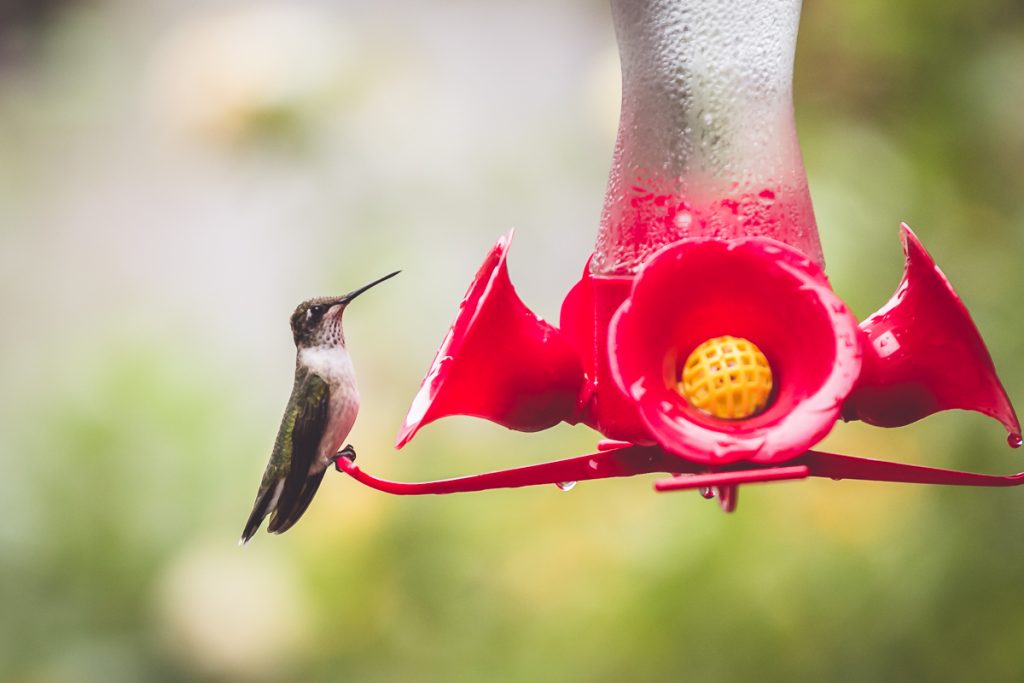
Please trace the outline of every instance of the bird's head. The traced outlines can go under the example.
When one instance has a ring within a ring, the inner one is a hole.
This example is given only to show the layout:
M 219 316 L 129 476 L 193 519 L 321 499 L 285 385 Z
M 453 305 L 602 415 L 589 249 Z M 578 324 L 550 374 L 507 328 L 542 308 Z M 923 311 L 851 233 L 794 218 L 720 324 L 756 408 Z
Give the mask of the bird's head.
M 300 348 L 344 344 L 344 339 L 341 320 L 347 305 L 358 296 L 372 287 L 398 274 L 401 271 L 395 271 L 342 296 L 313 298 L 299 304 L 291 317 L 291 325 L 295 345 Z

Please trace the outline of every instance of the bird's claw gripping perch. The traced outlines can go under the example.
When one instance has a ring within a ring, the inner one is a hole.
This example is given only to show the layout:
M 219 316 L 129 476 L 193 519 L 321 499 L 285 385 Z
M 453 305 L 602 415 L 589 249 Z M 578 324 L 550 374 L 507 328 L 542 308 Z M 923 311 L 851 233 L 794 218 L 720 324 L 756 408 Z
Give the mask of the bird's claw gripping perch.
M 351 444 L 348 444 L 336 453 L 332 460 L 337 472 L 344 472 L 344 469 L 338 465 L 338 460 L 344 458 L 351 462 L 355 462 L 357 455 L 355 449 Z

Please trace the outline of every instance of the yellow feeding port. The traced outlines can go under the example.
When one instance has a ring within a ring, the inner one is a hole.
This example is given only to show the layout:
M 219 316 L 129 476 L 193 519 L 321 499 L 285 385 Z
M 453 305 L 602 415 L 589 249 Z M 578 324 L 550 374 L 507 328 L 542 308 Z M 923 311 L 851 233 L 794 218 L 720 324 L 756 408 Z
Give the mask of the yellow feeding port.
M 751 417 L 763 411 L 767 405 L 773 386 L 772 370 L 765 356 L 757 346 L 747 339 L 725 335 L 710 339 L 700 344 L 687 358 L 677 388 L 679 392 L 692 406 L 716 418 L 738 420 Z

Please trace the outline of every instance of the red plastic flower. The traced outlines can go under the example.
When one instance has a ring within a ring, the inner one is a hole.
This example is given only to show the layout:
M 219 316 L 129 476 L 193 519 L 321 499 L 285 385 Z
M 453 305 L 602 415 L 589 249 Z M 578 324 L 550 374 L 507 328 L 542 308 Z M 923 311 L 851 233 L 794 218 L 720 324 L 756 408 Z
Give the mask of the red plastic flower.
M 641 418 L 655 441 L 666 450 L 694 461 L 723 464 L 741 460 L 763 463 L 780 462 L 802 454 L 831 430 L 858 376 L 862 361 L 856 320 L 830 287 L 822 271 L 803 254 L 781 243 L 763 237 L 732 240 L 683 240 L 660 251 L 639 270 L 630 295 L 612 319 L 609 339 L 612 376 L 619 389 L 636 402 Z M 676 387 L 682 363 L 700 343 L 725 334 L 750 340 L 765 353 L 776 379 L 771 400 L 765 411 L 747 419 L 725 420 L 712 417 L 692 406 Z

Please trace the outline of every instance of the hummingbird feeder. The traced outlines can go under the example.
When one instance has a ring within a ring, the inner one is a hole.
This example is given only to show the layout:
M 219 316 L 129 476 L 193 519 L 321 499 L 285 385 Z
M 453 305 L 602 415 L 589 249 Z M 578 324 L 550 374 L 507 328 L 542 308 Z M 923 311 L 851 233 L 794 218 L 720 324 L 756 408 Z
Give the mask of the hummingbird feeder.
M 731 3 L 704 3 L 699 0 L 611 0 L 620 51 L 623 93 L 618 136 L 597 242 L 578 283 L 565 295 L 558 328 L 535 316 L 516 295 L 505 265 L 513 233 L 500 237 L 481 265 L 401 427 L 396 446 L 405 446 L 422 426 L 448 415 L 478 416 L 517 431 L 534 432 L 562 422 L 588 425 L 602 436 L 595 453 L 523 467 L 432 482 L 404 483 L 380 480 L 343 457 L 336 467 L 365 485 L 393 494 L 439 494 L 661 473 L 656 490 L 700 489 L 728 511 L 735 509 L 739 484 L 818 477 L 948 485 L 1013 486 L 1024 483 L 1024 473 L 1008 476 L 969 473 L 814 451 L 839 419 L 895 428 L 945 409 L 975 410 L 1003 423 L 1013 447 L 1021 446 L 1021 427 L 980 335 L 961 300 L 910 228 L 900 227 L 906 262 L 903 279 L 889 303 L 859 324 L 828 282 L 795 128 L 791 83 L 801 0 L 743 0 Z

